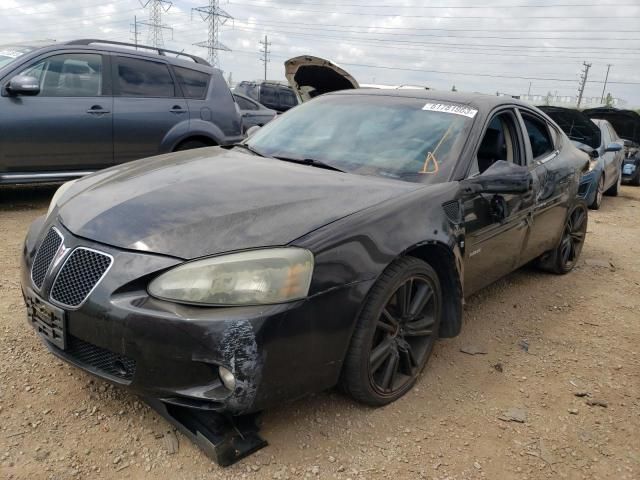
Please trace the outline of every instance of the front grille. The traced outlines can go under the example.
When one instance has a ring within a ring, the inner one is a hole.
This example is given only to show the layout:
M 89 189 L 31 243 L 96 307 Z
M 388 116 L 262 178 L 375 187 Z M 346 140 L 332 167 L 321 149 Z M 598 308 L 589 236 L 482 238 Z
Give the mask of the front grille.
M 462 219 L 460 204 L 458 201 L 451 201 L 442 205 L 445 213 L 451 222 L 456 223 L 461 223 Z
M 128 357 L 114 353 L 108 350 L 84 341 L 70 335 L 68 338 L 67 348 L 64 353 L 83 365 L 92 367 L 100 372 L 128 381 L 132 380 L 136 369 L 136 361 Z
M 589 190 L 590 184 L 588 183 L 584 183 L 579 185 L 578 194 L 580 197 L 585 198 Z
M 36 254 L 32 267 L 31 274 L 33 283 L 38 289 L 42 287 L 46 274 L 52 261 L 62 242 L 62 237 L 58 231 L 54 228 L 51 228 L 42 242 Z
M 81 305 L 89 294 L 105 274 L 112 262 L 112 257 L 108 255 L 92 250 L 81 247 L 74 250 L 64 264 L 55 280 L 50 295 L 52 300 L 62 305 L 70 307 L 77 307 Z

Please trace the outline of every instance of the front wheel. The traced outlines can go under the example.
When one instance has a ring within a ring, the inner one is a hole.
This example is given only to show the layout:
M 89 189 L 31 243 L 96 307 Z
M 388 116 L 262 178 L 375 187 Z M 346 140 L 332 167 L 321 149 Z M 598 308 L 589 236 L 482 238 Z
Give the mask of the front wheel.
M 341 382 L 343 389 L 358 401 L 375 406 L 385 405 L 398 399 L 411 389 L 428 360 L 438 335 L 442 308 L 442 294 L 439 279 L 435 271 L 426 263 L 416 258 L 406 257 L 396 261 L 389 266 L 371 289 L 359 318 L 345 362 Z
M 593 200 L 589 206 L 590 209 L 596 210 L 600 209 L 602 202 L 604 191 L 604 175 L 601 175 L 599 178 L 596 189 L 596 192 Z
M 541 268 L 558 274 L 565 274 L 571 271 L 575 266 L 579 258 L 586 236 L 588 217 L 588 211 L 584 204 L 580 203 L 573 208 L 567 217 L 561 240 L 556 248 L 546 253 L 539 259 L 538 263 Z

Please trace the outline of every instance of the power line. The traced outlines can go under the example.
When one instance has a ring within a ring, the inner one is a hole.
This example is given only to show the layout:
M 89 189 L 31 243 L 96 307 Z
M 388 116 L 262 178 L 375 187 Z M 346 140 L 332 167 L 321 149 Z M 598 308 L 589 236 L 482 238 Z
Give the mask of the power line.
M 448 10 L 489 9 L 497 8 L 504 9 L 551 8 L 573 8 L 578 7 L 582 8 L 591 7 L 605 8 L 614 7 L 637 7 L 637 3 L 615 4 L 589 3 L 581 3 L 573 4 L 569 3 L 549 4 L 525 4 L 507 5 L 503 4 L 495 5 L 442 5 L 436 6 L 415 4 L 405 5 L 389 4 L 353 3 L 337 3 L 309 2 L 287 1 L 281 0 L 279 1 L 272 1 L 262 5 L 293 4 L 301 6 L 324 6 L 370 8 L 420 9 L 444 9 Z M 241 3 L 231 1 L 230 4 L 239 4 Z
M 527 19 L 556 19 L 567 20 L 567 16 L 555 16 L 545 15 L 541 16 L 511 17 L 505 17 L 492 15 L 488 16 L 460 16 L 462 15 L 450 16 L 418 15 L 404 15 L 383 13 L 353 12 L 318 10 L 309 10 L 286 7 L 289 12 L 332 14 L 359 16 L 386 17 L 401 18 L 423 18 L 443 20 L 476 19 L 507 20 L 516 20 L 521 21 Z M 253 3 L 234 2 L 233 5 L 244 6 L 255 8 L 274 9 L 282 9 L 283 5 L 272 5 Z M 623 16 L 609 15 L 609 19 L 622 20 L 636 20 L 640 17 L 636 16 L 623 15 Z M 572 15 L 570 19 L 594 19 L 603 20 L 603 16 L 578 16 Z
M 234 18 L 229 14 L 219 7 L 219 0 L 209 0 L 209 4 L 206 6 L 193 8 L 191 12 L 198 12 L 203 20 L 208 22 L 208 37 L 206 41 L 199 42 L 194 45 L 201 47 L 206 48 L 208 52 L 208 59 L 210 64 L 218 69 L 219 61 L 218 51 L 230 51 L 230 48 L 219 42 L 219 34 L 222 26 L 229 20 Z

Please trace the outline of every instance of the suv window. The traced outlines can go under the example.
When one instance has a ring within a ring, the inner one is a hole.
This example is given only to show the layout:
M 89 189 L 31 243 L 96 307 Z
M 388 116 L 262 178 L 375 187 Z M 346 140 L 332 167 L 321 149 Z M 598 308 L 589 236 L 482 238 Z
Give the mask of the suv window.
M 90 97 L 102 95 L 102 56 L 98 54 L 64 54 L 55 55 L 39 61 L 25 69 L 20 74 L 34 77 L 39 80 L 40 88 L 39 97 Z
M 179 67 L 173 67 L 184 94 L 187 98 L 202 99 L 206 96 L 208 84 L 210 76 L 206 73 L 197 71 L 191 69 Z
M 532 116 L 524 114 L 522 116 L 530 142 L 534 159 L 538 158 L 552 152 L 555 148 L 550 136 L 546 123 Z
M 281 90 L 280 93 L 280 101 L 283 106 L 288 107 L 293 107 L 297 105 L 297 101 L 292 91 L 286 90 Z
M 260 103 L 266 106 L 276 106 L 278 103 L 278 94 L 276 89 L 272 87 L 268 86 L 262 86 L 261 90 Z
M 125 57 L 117 57 L 116 63 L 117 67 L 117 80 L 116 84 L 117 88 L 116 92 L 121 96 L 134 97 L 175 97 L 175 85 L 167 64 L 156 62 Z
M 473 175 L 484 172 L 495 162 L 499 160 L 520 164 L 518 144 L 518 136 L 515 125 L 515 119 L 512 113 L 502 113 L 495 116 L 489 124 L 477 152 L 476 163 L 469 174 Z

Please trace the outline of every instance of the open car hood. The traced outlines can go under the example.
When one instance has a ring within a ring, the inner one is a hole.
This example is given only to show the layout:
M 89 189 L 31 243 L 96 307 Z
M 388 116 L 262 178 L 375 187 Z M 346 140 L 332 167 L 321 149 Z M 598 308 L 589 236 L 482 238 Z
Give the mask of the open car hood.
M 621 138 L 633 141 L 633 142 L 640 145 L 640 115 L 634 111 L 630 110 L 624 110 L 608 107 L 587 109 L 582 112 L 591 119 L 603 119 L 608 121 L 614 128 L 616 132 Z
M 294 89 L 303 103 L 317 96 L 322 94 L 340 90 L 360 88 L 358 82 L 346 71 L 331 61 L 318 57 L 308 55 L 304 55 L 289 59 L 285 63 L 285 74 L 290 86 Z
M 564 132 L 573 142 L 586 145 L 592 149 L 599 149 L 601 142 L 601 133 L 599 127 L 584 113 L 578 110 L 568 108 L 551 106 L 538 106 L 538 108 L 547 114 L 551 119 L 555 121 Z

